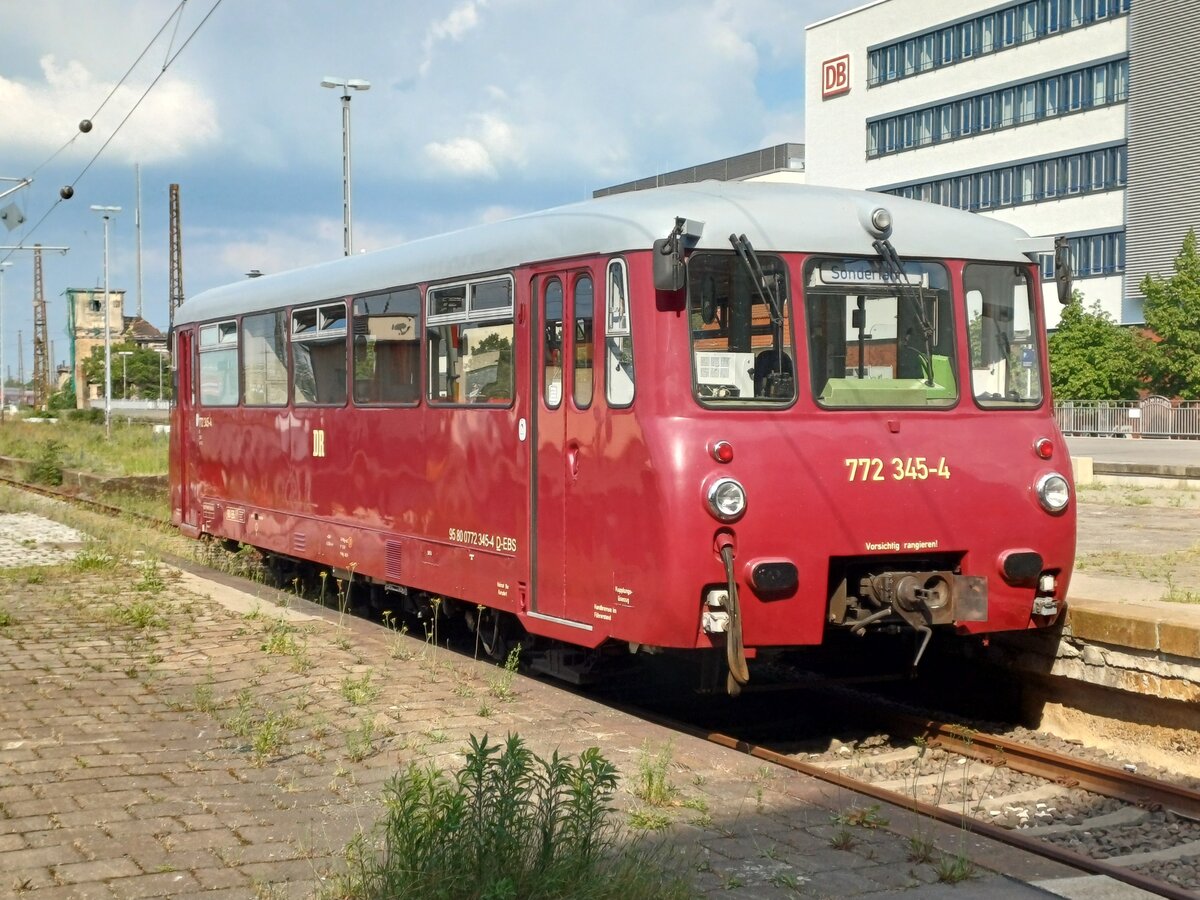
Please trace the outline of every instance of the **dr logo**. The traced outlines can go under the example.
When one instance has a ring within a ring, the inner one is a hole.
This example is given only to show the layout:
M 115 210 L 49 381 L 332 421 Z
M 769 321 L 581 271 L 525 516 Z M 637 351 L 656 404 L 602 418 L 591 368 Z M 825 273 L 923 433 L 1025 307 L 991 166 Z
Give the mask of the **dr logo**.
M 822 65 L 822 100 L 846 93 L 850 90 L 849 71 L 849 55 L 845 54 L 839 57 L 824 61 Z

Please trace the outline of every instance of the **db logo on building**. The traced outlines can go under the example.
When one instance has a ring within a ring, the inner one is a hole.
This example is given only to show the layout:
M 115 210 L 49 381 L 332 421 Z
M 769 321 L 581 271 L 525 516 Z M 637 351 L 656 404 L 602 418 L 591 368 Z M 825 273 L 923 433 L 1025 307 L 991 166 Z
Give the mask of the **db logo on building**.
M 822 62 L 822 100 L 827 99 L 831 97 L 846 93 L 850 90 L 849 71 L 849 54 L 838 57 Z

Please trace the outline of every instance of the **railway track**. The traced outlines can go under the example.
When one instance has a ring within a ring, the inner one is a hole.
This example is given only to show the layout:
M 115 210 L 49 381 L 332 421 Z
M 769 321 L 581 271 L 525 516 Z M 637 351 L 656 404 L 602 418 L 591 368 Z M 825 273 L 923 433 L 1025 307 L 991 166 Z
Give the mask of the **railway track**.
M 42 497 L 67 503 L 101 514 L 128 518 L 145 525 L 161 529 L 173 529 L 172 525 L 166 520 L 98 501 L 72 493 L 56 490 L 45 486 L 33 484 L 4 476 L 0 476 L 0 484 Z
M 676 722 L 670 724 L 717 744 L 985 837 L 1093 874 L 1103 875 L 1163 897 L 1195 900 L 1200 894 L 1200 882 L 1194 865 L 1180 867 L 1194 872 L 1174 883 L 1156 875 L 1169 869 L 1171 861 L 1200 856 L 1200 792 L 998 736 L 970 731 L 957 726 L 904 716 L 888 716 L 892 727 L 915 735 L 912 745 L 898 749 L 884 746 L 813 761 L 722 733 L 699 731 Z M 998 780 L 1007 786 L 1002 796 L 989 792 Z

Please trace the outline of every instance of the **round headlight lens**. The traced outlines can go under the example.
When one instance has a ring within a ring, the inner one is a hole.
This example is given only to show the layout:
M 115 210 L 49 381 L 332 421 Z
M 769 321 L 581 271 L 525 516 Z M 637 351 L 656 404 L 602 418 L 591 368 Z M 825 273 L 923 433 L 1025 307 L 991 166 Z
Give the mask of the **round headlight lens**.
M 1066 509 L 1070 499 L 1070 489 L 1067 480 L 1057 472 L 1041 476 L 1036 485 L 1036 490 L 1039 501 L 1045 510 L 1052 513 L 1059 513 Z
M 745 510 L 747 503 L 745 490 L 739 482 L 730 478 L 723 478 L 716 481 L 709 489 L 707 497 L 708 505 L 711 512 L 717 519 L 727 522 L 733 521 L 741 517 Z

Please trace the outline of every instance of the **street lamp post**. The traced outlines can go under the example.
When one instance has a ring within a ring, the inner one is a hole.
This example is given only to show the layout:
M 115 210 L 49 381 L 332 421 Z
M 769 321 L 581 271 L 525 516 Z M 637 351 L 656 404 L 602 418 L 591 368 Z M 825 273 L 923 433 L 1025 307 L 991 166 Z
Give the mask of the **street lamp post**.
M 92 205 L 91 210 L 101 212 L 104 224 L 104 255 L 103 259 L 104 285 L 104 337 L 105 359 L 105 399 L 104 414 L 106 439 L 111 438 L 111 350 L 109 284 L 109 222 L 112 215 L 121 211 L 121 207 Z
M 126 362 L 128 357 L 132 355 L 132 351 L 118 351 L 118 355 L 122 358 L 122 399 L 128 399 L 127 390 L 127 373 Z
M 342 130 L 343 152 L 343 195 L 344 217 L 344 255 L 349 257 L 352 253 L 351 173 L 350 106 L 351 90 L 362 91 L 370 90 L 370 82 L 359 79 L 338 79 L 327 77 L 321 81 L 321 86 L 328 88 L 342 88 Z
M 2 261 L 0 265 L 0 422 L 3 422 L 7 407 L 6 378 L 4 366 L 4 348 L 3 309 L 3 277 L 5 269 L 13 264 L 9 261 Z
M 163 399 L 163 357 L 169 355 L 170 351 L 164 348 L 156 348 L 156 351 L 159 358 L 159 394 L 158 398 L 160 405 Z

